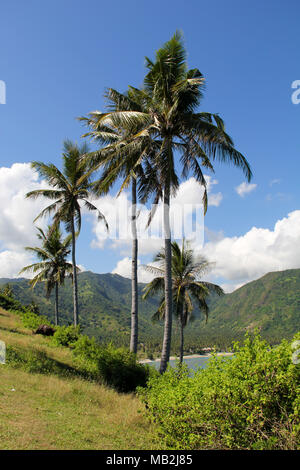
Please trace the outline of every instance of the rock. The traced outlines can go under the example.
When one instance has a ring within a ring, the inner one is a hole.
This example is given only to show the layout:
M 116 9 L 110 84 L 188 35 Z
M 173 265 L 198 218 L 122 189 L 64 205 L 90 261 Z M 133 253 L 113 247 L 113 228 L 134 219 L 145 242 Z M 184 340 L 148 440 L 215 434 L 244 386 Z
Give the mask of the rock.
M 47 325 L 43 324 L 42 323 L 34 332 L 34 334 L 40 334 L 46 336 L 53 336 L 55 332 L 55 329 Z

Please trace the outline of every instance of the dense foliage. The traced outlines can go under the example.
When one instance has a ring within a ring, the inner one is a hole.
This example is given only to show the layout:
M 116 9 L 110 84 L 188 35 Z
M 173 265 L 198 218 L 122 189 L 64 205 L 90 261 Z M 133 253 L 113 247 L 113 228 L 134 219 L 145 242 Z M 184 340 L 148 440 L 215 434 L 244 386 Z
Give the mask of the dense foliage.
M 225 350 L 230 347 L 233 340 L 242 340 L 246 327 L 262 327 L 260 334 L 273 344 L 278 344 L 283 337 L 292 338 L 299 328 L 300 284 L 300 269 L 266 274 L 262 279 L 249 283 L 232 293 L 212 300 L 209 319 L 206 325 L 195 304 L 195 321 L 186 327 L 185 353 L 198 353 L 201 348 L 215 345 L 218 350 Z M 112 340 L 116 345 L 125 346 L 129 344 L 130 331 L 131 281 L 115 274 L 97 274 L 89 272 L 84 272 L 79 275 L 79 305 L 82 315 L 80 324 L 84 333 L 96 337 L 97 341 L 106 342 Z M 149 355 L 161 350 L 162 324 L 153 324 L 150 317 L 158 306 L 158 299 L 140 301 L 139 329 L 140 333 L 140 350 Z M 50 300 L 45 299 L 43 286 L 38 284 L 32 292 L 27 279 L 9 280 L 15 298 L 27 305 L 33 300 L 39 305 L 41 313 L 49 318 L 53 318 L 54 295 L 50 296 Z M 72 290 L 69 279 L 61 289 L 61 324 L 72 323 L 73 305 Z M 172 352 L 176 354 L 179 350 L 179 332 L 175 323 L 172 341 Z M 139 299 L 141 299 L 144 285 L 139 284 Z M 8 280 L 0 280 L 0 284 L 5 284 Z M 0 303 L 4 309 L 5 305 L 0 299 Z
M 106 346 L 101 346 L 97 344 L 94 338 L 91 339 L 82 335 L 74 346 L 74 355 L 81 367 L 91 374 L 92 377 L 97 378 L 106 384 L 113 387 L 120 392 L 132 392 L 138 387 L 144 387 L 149 377 L 150 371 L 149 367 L 139 364 L 136 359 L 136 355 L 125 348 L 117 348 L 110 344 Z
M 293 364 L 291 344 L 284 339 L 279 346 L 272 347 L 258 335 L 252 337 L 248 335 L 243 346 L 235 344 L 235 357 L 230 359 L 215 357 L 210 361 L 207 370 L 200 369 L 191 377 L 186 367 L 171 368 L 162 376 L 150 378 L 147 390 L 140 390 L 140 396 L 147 406 L 147 411 L 152 420 L 159 426 L 159 435 L 171 448 L 186 449 L 297 449 L 300 441 L 300 365 Z M 300 340 L 300 334 L 296 337 Z
M 66 346 L 70 346 L 74 345 L 79 338 L 80 336 L 80 326 L 75 327 L 72 325 L 68 326 L 62 326 L 56 327 L 56 330 L 53 337 L 53 342 L 57 345 Z

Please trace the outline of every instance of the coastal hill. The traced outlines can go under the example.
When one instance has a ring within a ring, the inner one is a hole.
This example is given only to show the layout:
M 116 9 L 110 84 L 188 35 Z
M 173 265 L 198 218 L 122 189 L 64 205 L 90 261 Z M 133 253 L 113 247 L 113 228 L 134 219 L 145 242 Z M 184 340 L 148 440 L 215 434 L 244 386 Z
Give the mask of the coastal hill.
M 283 338 L 290 338 L 300 329 L 300 268 L 278 272 L 268 273 L 259 279 L 248 283 L 235 291 L 220 298 L 216 297 L 211 299 L 209 319 L 206 324 L 203 317 L 195 308 L 195 320 L 186 329 L 186 345 L 198 343 L 204 346 L 221 343 L 225 345 L 229 344 L 232 340 L 241 338 L 246 331 L 252 331 L 256 328 L 260 329 L 263 335 L 274 343 Z M 86 334 L 93 335 L 100 340 L 118 339 L 120 343 L 127 344 L 130 333 L 131 280 L 115 274 L 98 274 L 86 271 L 79 274 L 79 296 L 80 322 Z M 48 301 L 45 297 L 44 286 L 39 284 L 32 291 L 27 279 L 13 279 L 1 278 L 0 285 L 9 283 L 17 300 L 24 304 L 28 304 L 33 301 L 39 306 L 40 312 L 53 320 L 53 295 Z M 140 341 L 154 345 L 160 345 L 163 331 L 162 324 L 152 322 L 151 317 L 158 304 L 156 298 L 145 301 L 141 299 L 144 284 L 139 284 L 139 295 L 140 315 L 139 319 Z M 65 285 L 60 288 L 59 293 L 60 313 L 61 323 L 67 324 L 72 322 L 72 289 L 70 280 L 66 280 Z M 176 321 L 173 328 L 176 330 Z M 176 331 L 174 336 L 176 342 Z

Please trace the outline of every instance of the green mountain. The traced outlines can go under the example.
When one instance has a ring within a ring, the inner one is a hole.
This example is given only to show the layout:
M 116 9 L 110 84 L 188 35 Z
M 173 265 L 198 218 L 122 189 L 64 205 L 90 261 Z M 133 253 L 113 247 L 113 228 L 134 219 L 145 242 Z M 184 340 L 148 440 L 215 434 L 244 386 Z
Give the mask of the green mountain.
M 265 275 L 259 279 L 248 283 L 232 293 L 218 299 L 213 305 L 211 310 L 209 323 L 203 327 L 203 333 L 207 332 L 210 335 L 217 332 L 220 334 L 237 336 L 246 331 L 253 331 L 258 327 L 261 331 L 262 335 L 275 342 L 283 338 L 291 338 L 300 328 L 300 269 L 293 269 L 279 272 L 272 272 Z
M 206 325 L 202 315 L 195 309 L 195 320 L 186 329 L 186 350 L 194 351 L 201 346 L 210 346 L 214 344 L 221 348 L 228 347 L 233 339 L 240 339 L 246 331 L 252 331 L 258 327 L 264 336 L 274 343 L 284 337 L 291 338 L 300 328 L 300 269 L 269 273 L 257 280 L 251 282 L 233 292 L 220 298 L 216 297 L 212 298 L 210 303 L 211 311 Z M 113 340 L 121 344 L 128 344 L 130 332 L 131 281 L 116 274 L 97 274 L 90 272 L 79 273 L 79 294 L 80 322 L 86 334 L 92 335 L 103 341 Z M 33 301 L 38 304 L 41 313 L 53 320 L 53 297 L 46 299 L 43 285 L 37 285 L 34 290 L 30 289 L 27 279 L 0 279 L 0 285 L 9 283 L 13 290 L 15 298 L 25 305 Z M 140 310 L 139 322 L 140 336 L 140 342 L 150 345 L 152 350 L 160 346 L 163 332 L 162 324 L 153 324 L 150 319 L 157 306 L 157 299 L 152 299 L 145 301 L 141 300 L 143 284 L 139 284 Z M 63 323 L 67 324 L 72 322 L 72 289 L 70 280 L 66 280 L 65 285 L 60 288 L 60 316 Z M 178 344 L 177 325 L 174 321 L 174 347 Z

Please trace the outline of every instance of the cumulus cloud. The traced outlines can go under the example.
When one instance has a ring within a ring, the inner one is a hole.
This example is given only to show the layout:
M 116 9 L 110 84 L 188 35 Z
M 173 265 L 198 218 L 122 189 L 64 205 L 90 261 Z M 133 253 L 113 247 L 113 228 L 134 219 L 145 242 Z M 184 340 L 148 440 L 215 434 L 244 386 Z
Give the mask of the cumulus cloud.
M 107 234 L 103 223 L 94 220 L 93 230 L 95 234 L 95 238 L 92 242 L 92 247 L 102 249 L 109 240 L 110 248 L 121 250 L 121 254 L 126 257 L 130 254 L 132 237 L 131 233 L 130 218 L 131 210 L 130 195 L 124 191 L 117 199 L 109 195 L 97 199 L 94 203 L 104 214 L 109 224 L 110 230 L 109 234 Z M 204 223 L 203 218 L 203 209 L 202 205 L 203 189 L 194 178 L 190 179 L 181 183 L 176 195 L 172 198 L 170 214 L 173 237 L 179 239 L 183 237 L 190 239 L 197 237 L 198 244 L 203 244 Z M 137 223 L 138 227 L 139 251 L 141 255 L 152 254 L 161 248 L 163 232 L 163 204 L 159 203 L 149 229 L 145 229 L 149 214 L 149 207 L 138 205 L 138 216 Z M 219 182 L 208 175 L 206 176 L 208 191 L 208 205 L 217 206 L 222 202 L 222 193 L 213 193 L 213 187 Z
M 31 264 L 36 261 L 32 255 L 24 250 L 24 246 L 36 246 L 39 244 L 36 235 L 36 228 L 33 222 L 35 218 L 49 203 L 49 201 L 41 199 L 40 200 L 26 199 L 25 194 L 31 190 L 50 188 L 45 180 L 39 180 L 38 174 L 31 167 L 29 163 L 15 163 L 10 168 L 4 167 L 0 167 L 0 218 L 1 222 L 0 227 L 0 277 L 21 277 L 17 274 L 25 266 Z M 36 221 L 36 225 L 45 229 L 48 222 L 47 218 Z M 22 277 L 33 277 L 29 274 L 22 274 Z
M 7 250 L 3 250 L 5 251 L 0 252 L 0 278 L 4 277 L 7 278 L 11 278 L 22 277 L 31 278 L 30 274 L 23 273 L 21 277 L 18 274 L 21 269 L 25 266 L 32 264 L 33 260 L 27 252 L 19 252 Z
M 43 208 L 47 206 L 47 202 L 40 200 L 31 200 L 25 199 L 25 195 L 28 191 L 49 187 L 44 181 L 38 181 L 38 174 L 26 163 L 15 163 L 10 168 L 0 167 L 0 199 L 1 203 L 0 210 L 0 240 L 1 248 L 16 251 L 21 251 L 24 247 L 36 242 L 36 231 L 33 224 L 33 220 Z M 38 226 L 45 227 L 46 221 L 42 220 L 38 222 Z
M 256 189 L 257 185 L 258 184 L 251 184 L 244 182 L 243 181 L 240 185 L 235 188 L 236 191 L 239 196 L 243 197 Z
M 112 273 L 115 273 L 127 278 L 131 278 L 131 258 L 127 257 L 124 257 L 124 258 L 118 261 L 116 266 L 112 271 Z M 140 260 L 138 260 L 138 282 L 146 283 L 150 282 L 153 278 L 153 275 L 145 270 L 141 264 Z
M 300 210 L 296 210 L 288 214 L 288 216 L 276 222 L 273 230 L 262 228 L 253 227 L 244 235 L 237 237 L 225 237 L 206 243 L 203 249 L 197 251 L 205 255 L 211 261 L 215 261 L 215 266 L 213 272 L 213 277 L 222 278 L 228 281 L 225 287 L 227 291 L 232 290 L 230 286 L 235 287 L 260 277 L 268 272 L 296 268 L 300 268 Z

